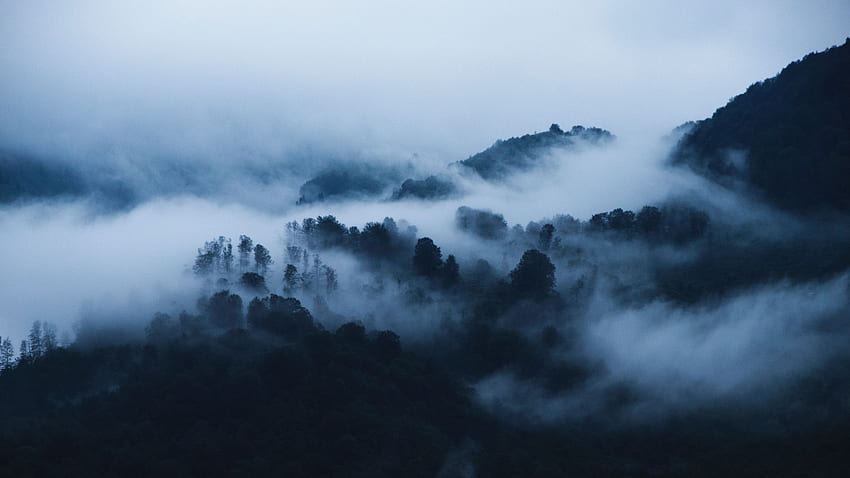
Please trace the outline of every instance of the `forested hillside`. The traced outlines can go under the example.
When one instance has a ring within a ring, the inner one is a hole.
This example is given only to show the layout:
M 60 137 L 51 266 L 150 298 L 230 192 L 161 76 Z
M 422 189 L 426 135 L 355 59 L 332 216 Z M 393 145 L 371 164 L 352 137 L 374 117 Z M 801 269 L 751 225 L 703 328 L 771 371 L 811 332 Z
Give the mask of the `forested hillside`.
M 843 44 L 818 53 L 813 53 L 787 66 L 776 76 L 754 84 L 715 112 L 711 118 L 698 122 L 682 139 L 673 154 L 674 163 L 688 165 L 697 171 L 721 182 L 740 181 L 752 187 L 769 201 L 783 208 L 803 212 L 821 208 L 831 208 L 850 212 L 850 77 L 850 39 Z

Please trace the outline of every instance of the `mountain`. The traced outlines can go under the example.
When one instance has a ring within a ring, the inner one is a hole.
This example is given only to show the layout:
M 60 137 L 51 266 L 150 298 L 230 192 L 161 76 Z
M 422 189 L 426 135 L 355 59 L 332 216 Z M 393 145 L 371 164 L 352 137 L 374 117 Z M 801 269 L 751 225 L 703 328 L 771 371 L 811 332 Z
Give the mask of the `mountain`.
M 805 57 L 786 66 L 777 76 L 754 84 L 720 108 L 710 118 L 696 123 L 690 131 L 682 137 L 672 155 L 672 163 L 686 166 L 722 184 L 742 183 L 754 190 L 768 201 L 786 210 L 836 209 L 850 212 L 850 38 L 844 44 Z
M 595 145 L 602 145 L 611 142 L 615 137 L 608 131 L 596 127 L 588 128 L 578 125 L 573 127 L 570 131 L 565 132 L 556 124 L 552 124 L 548 131 L 500 140 L 485 150 L 457 163 L 474 171 L 483 178 L 490 181 L 502 179 L 513 172 L 529 170 L 539 165 L 540 161 L 555 148 L 571 150 L 577 148 L 580 140 Z
M 307 181 L 300 187 L 298 204 L 306 204 L 325 201 L 355 199 L 374 197 L 379 197 L 390 189 L 392 184 L 396 183 L 404 177 L 404 172 L 398 168 L 378 164 L 360 163 L 338 164 L 325 169 Z

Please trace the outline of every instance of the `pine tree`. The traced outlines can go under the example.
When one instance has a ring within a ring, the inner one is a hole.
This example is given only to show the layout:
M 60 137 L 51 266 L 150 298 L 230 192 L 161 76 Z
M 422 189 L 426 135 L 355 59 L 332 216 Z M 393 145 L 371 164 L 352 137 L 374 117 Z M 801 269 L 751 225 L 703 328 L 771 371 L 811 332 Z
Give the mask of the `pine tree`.
M 19 351 L 19 354 L 20 360 L 24 361 L 30 359 L 31 357 L 29 346 L 28 342 L 26 340 L 22 340 Z
M 11 367 L 14 363 L 14 348 L 10 338 L 6 336 L 0 343 L 0 370 L 6 369 Z
M 32 358 L 40 358 L 44 353 L 44 346 L 42 338 L 42 325 L 40 321 L 35 321 L 32 325 L 28 338 L 29 342 L 29 352 Z
M 42 327 L 42 344 L 43 353 L 48 352 L 56 348 L 58 344 L 57 342 L 56 329 L 55 325 L 45 322 Z

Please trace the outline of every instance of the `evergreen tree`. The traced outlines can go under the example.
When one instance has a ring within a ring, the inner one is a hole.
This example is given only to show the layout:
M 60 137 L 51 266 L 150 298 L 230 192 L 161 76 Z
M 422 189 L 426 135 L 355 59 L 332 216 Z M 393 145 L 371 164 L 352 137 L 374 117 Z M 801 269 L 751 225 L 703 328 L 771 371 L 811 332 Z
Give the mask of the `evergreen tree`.
M 44 347 L 42 339 L 42 325 L 40 321 L 35 321 L 32 325 L 28 336 L 29 344 L 29 351 L 32 358 L 38 358 L 42 356 L 44 352 Z
M 42 333 L 41 342 L 42 348 L 44 353 L 48 352 L 56 348 L 58 345 L 55 325 L 45 322 L 42 326 Z
M 14 364 L 14 348 L 10 338 L 6 336 L 0 343 L 0 370 L 6 369 L 10 367 Z

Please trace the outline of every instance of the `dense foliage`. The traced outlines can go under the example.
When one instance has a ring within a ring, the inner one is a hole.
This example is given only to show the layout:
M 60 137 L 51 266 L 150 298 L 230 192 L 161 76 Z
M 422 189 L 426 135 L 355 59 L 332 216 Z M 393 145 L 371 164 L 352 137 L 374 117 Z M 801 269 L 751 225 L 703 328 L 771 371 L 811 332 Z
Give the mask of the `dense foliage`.
M 773 203 L 787 209 L 809 211 L 815 208 L 833 208 L 850 211 L 850 91 L 850 39 L 842 45 L 806 57 L 787 66 L 775 77 L 753 84 L 743 93 L 715 112 L 711 118 L 699 122 L 681 140 L 673 156 L 674 162 L 685 164 L 711 177 L 726 182 L 735 178 L 752 186 Z
M 515 171 L 523 171 L 542 166 L 542 160 L 555 149 L 566 150 L 575 149 L 581 144 L 603 145 L 612 141 L 615 137 L 609 132 L 599 128 L 585 128 L 581 126 L 574 126 L 569 132 L 564 132 L 557 124 L 553 124 L 548 131 L 539 133 L 525 135 L 498 141 L 489 148 L 458 163 L 462 166 L 470 169 L 486 180 L 496 180 L 501 179 Z

